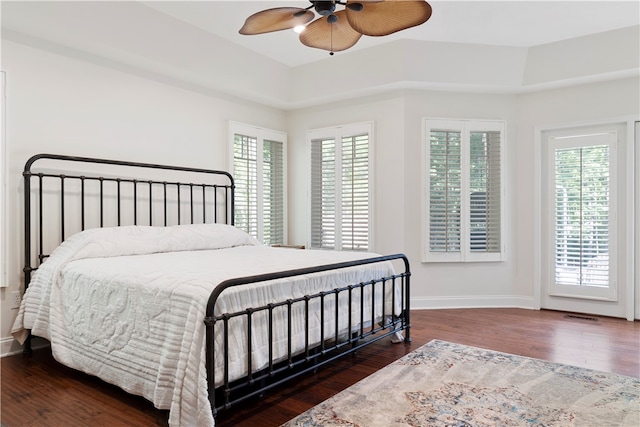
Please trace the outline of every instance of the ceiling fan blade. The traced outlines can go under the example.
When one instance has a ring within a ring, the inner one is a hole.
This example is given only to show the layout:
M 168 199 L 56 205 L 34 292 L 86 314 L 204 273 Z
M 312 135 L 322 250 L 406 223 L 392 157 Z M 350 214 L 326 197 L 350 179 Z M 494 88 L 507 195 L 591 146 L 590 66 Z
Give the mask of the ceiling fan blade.
M 296 26 L 305 24 L 314 19 L 315 15 L 312 11 L 295 7 L 281 7 L 264 10 L 256 13 L 247 18 L 239 33 L 245 35 L 254 35 L 294 28 Z
M 424 0 L 400 0 L 368 1 L 351 1 L 347 3 L 362 3 L 363 8 L 359 11 L 349 8 L 346 9 L 347 17 L 352 28 L 356 31 L 369 36 L 383 36 L 412 27 L 419 25 L 427 21 L 431 17 L 432 9 L 430 5 Z
M 320 18 L 308 25 L 299 37 L 301 42 L 305 45 L 310 47 L 327 50 L 333 52 L 345 50 L 355 45 L 362 35 L 362 34 L 354 30 L 349 24 L 345 10 L 341 10 L 329 16 Z M 336 16 L 336 22 L 330 23 L 331 16 Z

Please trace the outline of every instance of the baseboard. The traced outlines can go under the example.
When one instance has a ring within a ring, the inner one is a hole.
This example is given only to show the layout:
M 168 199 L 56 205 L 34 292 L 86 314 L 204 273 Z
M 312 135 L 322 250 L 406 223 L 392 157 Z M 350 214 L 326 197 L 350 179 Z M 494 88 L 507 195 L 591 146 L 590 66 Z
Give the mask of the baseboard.
M 447 297 L 411 297 L 411 309 L 445 309 L 468 308 L 512 308 L 535 309 L 534 297 L 506 296 L 465 296 L 463 297 L 449 296 Z
M 12 337 L 8 337 L 0 340 L 0 357 L 4 357 L 22 353 L 23 347 Z M 38 337 L 34 337 L 32 340 L 32 349 L 37 349 L 46 347 L 50 345 L 48 341 L 42 338 Z

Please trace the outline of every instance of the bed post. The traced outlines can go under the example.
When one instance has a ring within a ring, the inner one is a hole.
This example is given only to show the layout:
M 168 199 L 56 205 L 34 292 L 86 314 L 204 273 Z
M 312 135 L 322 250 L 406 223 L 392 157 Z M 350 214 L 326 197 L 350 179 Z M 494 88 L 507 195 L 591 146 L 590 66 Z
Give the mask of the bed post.
M 402 257 L 405 264 L 405 269 L 408 273 L 404 279 L 406 280 L 404 288 L 405 290 L 405 299 L 406 297 L 405 306 L 404 318 L 405 324 L 405 335 L 404 342 L 409 344 L 412 340 L 410 334 L 411 325 L 410 320 L 410 275 L 411 277 L 409 262 L 407 257 Z
M 24 291 L 25 293 L 30 282 L 31 276 L 33 269 L 31 265 L 31 199 L 30 195 L 31 191 L 31 173 L 30 168 L 34 161 L 36 161 L 39 156 L 37 155 L 30 158 L 25 165 L 23 173 L 24 181 L 24 264 L 23 270 L 24 278 Z M 32 354 L 31 339 L 31 333 L 30 330 L 23 346 L 23 354 Z

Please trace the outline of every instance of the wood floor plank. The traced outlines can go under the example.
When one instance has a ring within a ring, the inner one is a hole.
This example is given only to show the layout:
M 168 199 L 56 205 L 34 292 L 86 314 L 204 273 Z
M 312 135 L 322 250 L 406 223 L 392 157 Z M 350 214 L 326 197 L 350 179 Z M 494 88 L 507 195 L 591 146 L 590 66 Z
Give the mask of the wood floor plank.
M 325 367 L 312 376 L 295 380 L 263 397 L 221 412 L 216 419 L 218 427 L 241 426 L 277 426 L 321 402 L 433 339 L 437 339 L 530 357 L 626 375 L 640 378 L 640 322 L 599 317 L 594 321 L 566 317 L 567 313 L 516 309 L 412 310 L 412 342 L 408 344 L 391 344 L 385 340 Z M 92 377 L 62 366 L 53 359 L 48 349 L 42 349 L 29 356 L 18 355 L 1 358 L 1 422 L 3 427 L 44 426 L 54 427 L 61 426 L 166 426 L 167 412 L 158 410 L 145 399 L 127 394 L 118 388 Z

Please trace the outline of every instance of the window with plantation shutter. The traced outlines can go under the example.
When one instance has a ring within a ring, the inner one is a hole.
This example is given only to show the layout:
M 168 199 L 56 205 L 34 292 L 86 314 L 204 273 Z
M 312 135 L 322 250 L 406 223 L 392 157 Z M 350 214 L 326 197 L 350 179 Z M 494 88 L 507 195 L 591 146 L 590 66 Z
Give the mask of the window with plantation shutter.
M 233 173 L 235 181 L 235 226 L 244 230 L 264 243 L 269 245 L 286 243 L 286 222 L 285 171 L 286 135 L 280 132 L 263 129 L 238 123 L 231 122 L 230 126 Z
M 279 141 L 263 140 L 263 198 L 262 202 L 263 210 L 263 241 L 267 244 L 285 244 L 284 231 L 284 160 L 283 143 Z
M 461 248 L 460 226 L 461 222 L 460 214 L 461 198 L 461 154 L 460 139 L 461 135 L 460 131 L 432 130 L 430 137 L 430 151 L 429 164 L 430 168 L 429 183 L 429 252 L 452 252 L 459 253 Z
M 425 236 L 423 262 L 458 262 L 499 261 L 504 259 L 503 153 L 504 145 L 504 123 L 498 122 L 462 120 L 447 121 L 425 119 L 425 191 L 426 197 L 424 209 Z
M 598 298 L 614 298 L 615 290 L 613 272 L 615 268 L 615 252 L 612 243 L 615 239 L 616 225 L 612 219 L 615 215 L 616 186 L 614 171 L 615 156 L 613 152 L 616 139 L 615 133 L 592 134 L 563 137 L 553 137 L 549 139 L 549 164 L 552 165 L 550 180 L 551 212 L 552 235 L 550 239 L 553 243 L 552 282 L 551 293 L 559 295 L 576 294 L 572 289 L 581 288 L 582 296 Z
M 363 135 L 342 137 L 342 225 L 341 229 L 342 237 L 342 248 L 350 250 L 368 250 L 369 244 L 369 135 Z
M 469 213 L 470 217 L 470 251 L 475 252 L 501 253 L 501 227 L 502 221 L 501 208 L 502 204 L 501 197 L 501 131 L 471 131 L 470 136 L 470 165 L 469 169 L 470 201 Z
M 337 225 L 336 218 L 337 213 L 336 204 L 337 193 L 336 188 L 336 163 L 335 158 L 336 154 L 336 144 L 334 139 L 318 139 L 311 142 L 311 248 L 335 249 L 336 245 L 336 229 Z
M 371 142 L 372 124 L 365 123 L 326 129 L 313 130 L 308 133 L 311 153 L 310 206 L 311 215 L 310 248 L 360 251 L 369 251 L 371 247 L 370 227 L 371 223 L 370 189 L 371 163 Z
M 258 228 L 257 224 L 258 214 L 258 209 L 257 200 L 258 196 L 257 181 L 257 138 L 239 134 L 234 134 L 234 154 L 233 173 L 236 185 L 234 206 L 235 212 L 235 226 L 245 231 L 255 237 L 258 235 Z

